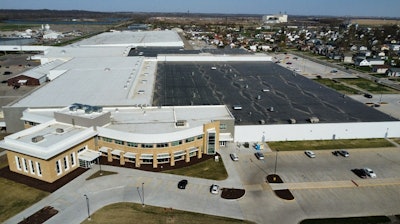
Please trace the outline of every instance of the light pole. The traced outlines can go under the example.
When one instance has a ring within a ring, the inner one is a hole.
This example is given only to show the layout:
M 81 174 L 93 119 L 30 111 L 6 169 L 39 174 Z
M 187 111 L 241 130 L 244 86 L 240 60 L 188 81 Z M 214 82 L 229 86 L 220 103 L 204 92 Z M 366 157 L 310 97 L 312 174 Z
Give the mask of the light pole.
M 90 212 L 89 205 L 89 199 L 87 195 L 85 193 L 84 196 L 86 198 L 87 210 L 88 216 L 88 220 L 91 220 Z
M 274 174 L 276 174 L 277 165 L 277 161 L 278 155 L 279 150 L 276 150 L 275 164 L 274 170 Z
M 143 200 L 142 203 L 142 207 L 146 207 L 145 206 L 144 202 L 145 203 L 144 201 L 145 199 L 144 194 L 144 184 L 142 181 L 142 196 Z

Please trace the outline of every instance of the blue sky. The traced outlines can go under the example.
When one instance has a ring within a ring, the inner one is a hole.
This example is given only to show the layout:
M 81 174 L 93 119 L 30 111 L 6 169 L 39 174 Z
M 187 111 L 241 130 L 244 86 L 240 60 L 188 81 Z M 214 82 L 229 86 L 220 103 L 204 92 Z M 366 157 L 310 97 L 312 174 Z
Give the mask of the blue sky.
M 120 11 L 143 12 L 185 12 L 189 11 L 195 13 L 223 13 L 228 14 L 232 13 L 245 14 L 276 14 L 280 12 L 286 12 L 290 15 L 322 15 L 345 16 L 361 16 L 384 17 L 400 17 L 400 0 L 383 0 L 379 1 L 375 0 L 0 0 L 0 8 L 5 9 L 49 9 L 68 10 L 73 9 L 95 11 Z

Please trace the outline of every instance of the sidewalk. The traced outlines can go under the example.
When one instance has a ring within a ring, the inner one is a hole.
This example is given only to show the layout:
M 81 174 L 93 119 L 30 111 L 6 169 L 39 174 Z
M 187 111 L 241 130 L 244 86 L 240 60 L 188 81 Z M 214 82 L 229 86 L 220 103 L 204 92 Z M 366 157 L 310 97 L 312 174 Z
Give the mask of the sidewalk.
M 224 200 L 209 193 L 209 186 L 214 183 L 218 184 L 222 187 L 231 187 L 240 188 L 242 187 L 239 179 L 233 175 L 222 181 L 217 181 L 199 178 L 185 177 L 169 174 L 131 169 L 102 165 L 102 170 L 117 172 L 117 174 L 105 176 L 89 180 L 85 179 L 99 170 L 98 166 L 94 167 L 34 205 L 11 218 L 4 223 L 11 224 L 17 223 L 28 217 L 46 206 L 51 206 L 58 210 L 57 214 L 45 222 L 48 223 L 80 223 L 88 217 L 86 199 L 84 195 L 88 196 L 90 211 L 91 214 L 97 210 L 109 204 L 121 202 L 126 202 L 143 203 L 136 190 L 143 185 L 145 194 L 144 203 L 150 205 L 164 207 L 171 207 L 176 209 L 235 218 L 240 219 L 244 219 L 239 203 L 236 201 Z M 178 190 L 176 185 L 181 178 L 189 179 L 189 183 L 186 191 Z M 222 156 L 225 161 L 227 155 L 225 154 Z

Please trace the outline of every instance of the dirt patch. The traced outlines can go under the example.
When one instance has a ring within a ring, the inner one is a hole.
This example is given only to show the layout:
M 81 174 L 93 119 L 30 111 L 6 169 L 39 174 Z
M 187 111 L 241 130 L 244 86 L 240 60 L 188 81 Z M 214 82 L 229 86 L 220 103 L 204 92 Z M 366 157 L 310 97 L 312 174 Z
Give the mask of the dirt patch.
M 60 188 L 83 173 L 87 171 L 87 169 L 82 168 L 78 168 L 65 176 L 56 181 L 52 183 L 50 183 L 33 178 L 23 175 L 10 171 L 8 166 L 5 167 L 1 169 L 0 170 L 0 177 L 2 177 L 18 183 L 24 184 L 31 187 L 44 191 L 52 193 L 53 192 Z
M 223 188 L 222 190 L 221 197 L 225 199 L 236 199 L 240 198 L 245 194 L 245 190 L 243 189 L 226 188 Z
M 285 189 L 281 189 L 283 190 L 274 190 L 274 192 L 276 195 L 277 196 L 282 199 L 287 200 L 294 200 L 294 197 L 290 191 L 291 190 Z
M 270 183 L 283 183 L 283 181 L 279 176 L 275 174 L 270 174 L 272 175 L 268 175 L 267 178 L 267 182 Z
M 171 166 L 170 163 L 160 164 L 159 163 L 157 168 L 153 168 L 153 164 L 141 164 L 140 167 L 135 167 L 135 163 L 126 162 L 125 165 L 121 165 L 119 160 L 113 160 L 112 162 L 108 162 L 107 157 L 102 156 L 101 158 L 100 156 L 100 163 L 103 165 L 107 165 L 121 167 L 135 169 L 154 172 L 158 172 L 186 167 L 205 161 L 210 159 L 214 159 L 214 155 L 208 155 L 202 154 L 202 158 L 192 157 L 190 158 L 190 162 L 185 162 L 184 160 L 178 161 L 175 162 L 175 166 Z
M 283 189 L 279 190 L 274 190 L 275 195 L 282 199 L 287 200 L 294 200 L 294 196 L 293 195 L 290 191 L 289 189 Z M 280 176 L 275 174 L 272 174 L 267 176 L 266 181 L 269 183 L 284 183 Z
M 47 206 L 43 208 L 30 216 L 26 218 L 22 221 L 17 224 L 41 224 L 45 222 L 53 216 L 57 214 L 58 212 L 59 211 L 50 206 Z

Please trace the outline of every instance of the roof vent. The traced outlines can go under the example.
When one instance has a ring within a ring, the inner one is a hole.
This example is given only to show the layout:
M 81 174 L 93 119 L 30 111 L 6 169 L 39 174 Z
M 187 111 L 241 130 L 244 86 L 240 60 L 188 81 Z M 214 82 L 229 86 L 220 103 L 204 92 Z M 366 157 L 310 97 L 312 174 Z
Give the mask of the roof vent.
M 39 142 L 43 140 L 44 140 L 44 136 L 40 135 L 38 136 L 36 136 L 32 138 L 32 142 L 35 143 Z
M 175 123 L 177 127 L 182 127 L 186 126 L 187 121 L 185 120 L 177 120 L 177 122 Z
M 64 131 L 65 130 L 61 128 L 57 128 L 56 131 L 56 133 L 63 133 Z

